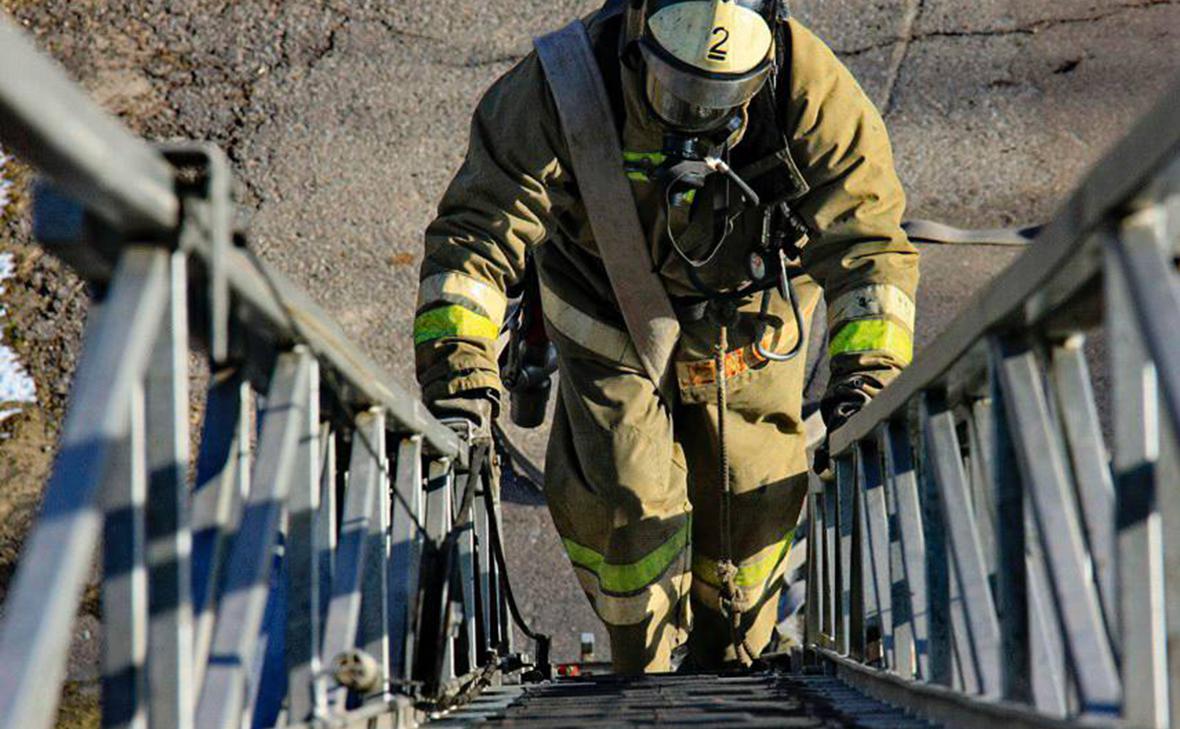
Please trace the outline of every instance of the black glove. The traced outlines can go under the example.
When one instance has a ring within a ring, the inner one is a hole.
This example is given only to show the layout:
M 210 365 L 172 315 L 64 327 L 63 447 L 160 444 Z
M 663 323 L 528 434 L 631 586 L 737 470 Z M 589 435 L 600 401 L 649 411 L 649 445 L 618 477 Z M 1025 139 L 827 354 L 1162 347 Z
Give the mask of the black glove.
M 463 436 L 474 440 L 481 437 L 490 438 L 492 425 L 499 412 L 499 392 L 490 388 L 481 388 L 460 392 L 448 397 L 436 400 L 428 404 L 430 411 L 441 421 Z
M 882 387 L 881 383 L 876 377 L 866 374 L 857 374 L 843 378 L 830 386 L 820 405 L 821 415 L 825 423 L 826 433 L 823 442 L 814 450 L 813 471 L 824 480 L 830 480 L 835 477 L 831 469 L 831 460 L 828 434 L 835 431 L 861 410 Z

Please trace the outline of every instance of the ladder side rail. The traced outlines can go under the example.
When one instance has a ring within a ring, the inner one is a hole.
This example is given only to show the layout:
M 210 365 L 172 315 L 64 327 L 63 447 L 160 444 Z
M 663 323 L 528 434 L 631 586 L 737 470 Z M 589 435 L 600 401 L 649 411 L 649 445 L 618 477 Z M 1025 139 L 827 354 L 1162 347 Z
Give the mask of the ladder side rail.
M 891 556 L 894 589 L 892 600 L 894 606 L 897 653 L 896 672 L 904 678 L 929 679 L 929 618 L 925 563 L 925 535 L 922 523 L 913 453 L 904 423 L 891 421 L 882 425 L 878 435 L 880 449 L 884 458 L 885 484 L 889 513 Z
M 951 614 L 962 611 L 954 631 L 956 650 L 965 678 L 973 670 L 976 674 L 978 692 L 987 696 L 998 695 L 1000 688 L 1000 657 L 999 626 L 975 520 L 970 501 L 970 493 L 952 411 L 947 407 L 944 398 L 927 395 L 923 402 L 926 444 L 932 472 L 942 494 L 943 516 L 946 523 L 951 564 L 952 598 L 959 593 Z
M 1051 359 L 1056 405 L 1061 414 L 1060 421 L 1066 437 L 1087 539 L 1087 545 L 1099 590 L 1106 627 L 1117 653 L 1115 634 L 1117 615 L 1117 595 L 1115 589 L 1115 540 L 1116 502 L 1111 468 L 1107 454 L 1088 364 L 1084 352 L 1085 336 L 1079 332 L 1052 344 Z
M 859 548 L 860 531 L 857 527 L 857 520 L 854 455 L 850 453 L 834 459 L 835 482 L 834 486 L 836 537 L 834 541 L 835 567 L 835 648 L 840 653 L 863 661 L 864 655 L 864 609 L 861 574 L 861 556 Z
M 1180 473 L 1180 349 L 1173 323 L 1180 308 L 1180 283 L 1177 279 L 1177 201 L 1180 190 L 1180 131 L 1171 122 L 1180 110 L 1178 94 L 1169 94 L 1099 164 L 1025 254 L 979 293 L 950 326 L 895 381 L 828 439 L 838 478 L 822 487 L 813 521 L 834 524 L 830 551 L 817 544 L 809 566 L 816 619 L 808 631 L 808 648 L 823 661 L 851 666 L 875 659 L 858 650 L 866 620 L 878 625 L 881 593 L 875 583 L 879 502 L 865 498 L 866 442 L 897 430 L 923 433 L 914 441 L 925 551 L 928 672 L 919 674 L 916 658 L 906 656 L 905 597 L 914 597 L 904 538 L 895 546 L 893 531 L 904 531 L 888 443 L 881 442 L 889 533 L 894 674 L 980 694 L 981 701 L 1018 702 L 1051 719 L 1099 721 L 1118 716 L 1137 725 L 1163 727 L 1180 712 L 1180 652 L 1168 649 L 1180 642 L 1180 542 L 1180 493 L 1173 486 Z M 1114 421 L 1111 465 L 1084 347 L 1085 332 L 1105 324 L 1112 369 Z M 849 499 L 846 475 L 861 472 L 861 502 Z M 836 604 L 825 624 L 825 599 Z M 834 578 L 824 581 L 828 553 Z
M 863 517 L 862 522 L 866 581 L 866 592 L 871 593 L 880 643 L 878 659 L 885 668 L 893 671 L 896 667 L 894 625 L 895 616 L 892 598 L 893 582 L 889 542 L 889 523 L 881 455 L 874 438 L 858 443 L 856 461 L 856 477 Z
M 311 357 L 304 347 L 279 355 L 261 419 L 257 456 L 251 479 L 252 485 L 230 553 L 218 608 L 211 647 L 196 713 L 195 725 L 202 729 L 227 728 L 240 724 L 251 688 L 248 684 L 266 608 L 274 563 L 273 552 L 294 474 L 301 432 L 308 405 L 308 385 L 311 374 Z
M 53 60 L 37 51 L 30 39 L 6 15 L 0 12 L 0 68 L 10 69 L 0 80 L 0 141 L 37 169 L 52 177 L 75 198 L 83 200 L 111 226 L 125 233 L 134 233 L 142 240 L 167 237 L 175 227 L 180 211 L 171 167 L 151 145 L 131 134 L 124 126 L 87 97 Z
M 1044 554 L 1054 605 L 1065 633 L 1065 645 L 1073 676 L 1077 679 L 1082 713 L 1117 717 L 1121 706 L 1121 688 L 1114 654 L 1108 638 L 1097 587 L 1092 580 L 1080 516 L 1074 503 L 1073 488 L 1059 441 L 1044 384 L 1044 372 L 1036 353 L 1027 339 L 1013 337 L 998 341 L 996 364 L 1009 420 L 1013 429 L 1018 464 Z
M 50 726 L 64 673 L 72 624 L 92 562 L 102 522 L 101 509 L 102 487 L 117 449 L 130 433 L 129 403 L 142 382 L 167 297 L 167 251 L 138 247 L 128 249 L 120 260 L 104 302 L 92 309 L 62 437 L 58 458 L 43 498 L 40 516 L 24 547 L 23 555 L 5 604 L 6 615 L 0 632 L 0 725 L 36 729 Z
M 825 601 L 822 606 L 824 630 L 829 647 L 838 652 L 846 652 L 846 647 L 841 646 L 838 630 L 838 621 L 841 599 L 841 587 L 839 581 L 839 561 L 838 489 L 831 484 L 826 484 L 823 493 L 822 515 L 824 530 L 822 537 L 824 542 L 824 573 L 823 573 Z
M 419 571 L 423 550 L 423 537 L 421 528 L 423 488 L 423 468 L 422 441 L 420 436 L 401 437 L 397 447 L 392 525 L 392 547 L 389 578 L 391 600 L 390 637 L 392 677 L 398 680 L 410 680 L 414 660 L 414 648 L 417 636 L 414 618 L 417 614 Z
M 102 691 L 101 722 L 104 729 L 146 729 L 148 720 L 148 592 L 146 554 L 146 519 L 147 483 L 144 396 L 142 383 L 135 383 L 127 405 L 129 426 L 127 434 L 115 448 L 113 461 L 102 485 L 104 516 L 102 547 L 102 610 L 104 630 L 120 638 L 102 642 Z
M 804 607 L 805 611 L 804 632 L 805 646 L 824 644 L 825 637 L 823 625 L 824 604 L 828 599 L 822 577 L 825 571 L 826 552 L 824 536 L 824 516 L 822 512 L 823 496 L 823 484 L 814 473 L 808 473 L 809 487 L 807 498 L 808 547 L 807 564 L 807 590 Z
M 841 453 L 852 443 L 868 436 L 883 420 L 899 412 L 921 392 L 948 378 L 957 363 L 963 363 L 985 334 L 1001 328 L 1029 328 L 1067 306 L 1080 295 L 1089 293 L 1086 288 L 1104 267 L 1102 236 L 1092 235 L 1136 205 L 1141 197 L 1159 196 L 1153 185 L 1180 154 L 1180 126 L 1174 123 L 1180 116 L 1180 83 L 1179 79 L 1118 143 L 1103 156 L 1026 251 L 972 298 L 944 331 L 921 350 L 902 374 L 841 428 L 831 434 L 832 453 Z
M 1180 672 L 1172 662 L 1180 658 L 1165 651 L 1169 632 L 1176 631 L 1180 617 L 1166 599 L 1177 594 L 1179 579 L 1166 580 L 1166 558 L 1180 549 L 1175 540 L 1167 540 L 1163 522 L 1164 512 L 1174 521 L 1175 484 L 1165 481 L 1175 445 L 1164 440 L 1180 429 L 1180 365 L 1170 313 L 1180 309 L 1180 287 L 1175 280 L 1174 265 L 1165 255 L 1174 243 L 1165 239 L 1167 217 L 1165 205 L 1157 204 L 1132 212 L 1108 240 L 1107 311 L 1111 327 L 1121 327 L 1111 348 L 1116 392 L 1122 399 L 1116 402 L 1115 470 L 1118 496 L 1120 622 L 1125 696 L 1124 717 L 1144 726 L 1167 727 L 1179 693 Z M 1136 428 L 1130 419 L 1137 414 L 1140 421 Z
M 323 529 L 316 523 L 323 506 L 322 469 L 321 459 L 324 447 L 320 440 L 324 432 L 320 420 L 320 387 L 318 365 L 313 359 L 307 383 L 307 406 L 300 424 L 297 458 L 288 505 L 288 522 L 283 559 L 288 598 L 285 625 L 285 669 L 287 673 L 287 718 L 291 722 L 311 720 L 324 705 L 321 677 L 323 669 L 319 654 L 323 632 L 321 606 L 325 581 L 320 574 L 325 565 L 321 555 L 330 553 Z
M 474 510 L 474 491 L 472 507 L 466 515 L 460 514 L 466 489 L 471 488 L 478 489 L 477 483 L 483 475 L 468 472 L 452 480 L 452 505 L 451 528 L 455 546 L 453 577 L 456 583 L 452 592 L 452 612 L 454 616 L 454 654 L 456 658 L 456 675 L 462 676 L 474 672 L 478 668 L 479 657 L 476 647 L 476 579 L 474 545 L 475 525 L 473 520 Z
M 18 579 L 9 596 L 0 653 L 14 670 L 3 673 L 0 713 L 3 725 L 43 726 L 52 716 L 44 699 L 59 686 L 69 628 L 109 498 L 108 541 L 108 678 L 132 687 L 124 706 L 108 700 L 106 725 L 227 726 L 251 714 L 262 723 L 314 721 L 319 711 L 330 586 L 342 574 L 335 525 L 335 435 L 329 423 L 347 423 L 360 412 L 376 407 L 390 421 L 371 437 L 381 443 L 393 431 L 417 438 L 418 455 L 443 466 L 432 475 L 453 486 L 453 468 L 466 465 L 469 445 L 377 367 L 307 295 L 242 247 L 230 247 L 230 187 L 224 157 L 209 145 L 151 145 L 133 136 L 87 99 L 6 20 L 0 20 L 2 65 L 23 70 L 0 81 L 0 138 L 54 182 L 37 193 L 35 229 L 40 240 L 92 282 L 111 289 L 106 302 L 94 306 L 56 475 L 47 493 L 46 514 L 30 541 L 21 570 L 38 572 L 39 591 Z M 381 703 L 406 709 L 406 701 L 388 694 L 389 680 L 409 677 L 418 620 L 420 564 L 426 551 L 420 526 L 410 543 L 412 597 L 404 606 L 404 665 L 391 666 L 384 646 L 398 619 L 391 589 L 394 512 L 391 487 L 378 479 L 367 538 L 377 555 L 360 586 L 362 644 L 382 666 Z M 463 546 L 455 590 L 441 585 L 439 633 L 448 636 L 463 616 L 468 670 L 484 659 L 480 630 L 510 652 L 512 637 L 496 571 L 476 569 L 476 528 L 458 538 Z M 187 369 L 189 337 L 205 345 L 213 359 L 194 484 L 189 489 Z M 447 645 L 434 685 L 455 678 L 455 655 Z M 253 393 L 267 391 L 260 432 L 253 429 Z M 97 487 L 117 459 L 136 465 L 118 469 L 117 487 Z M 442 519 L 433 543 L 456 539 L 450 519 Z M 137 421 L 126 408 L 138 397 L 145 414 Z M 410 519 L 420 524 L 427 510 L 420 505 Z M 331 391 L 316 383 L 317 365 Z M 316 412 L 321 401 L 328 404 L 328 418 Z M 420 502 L 422 484 L 410 484 Z
M 336 559 L 336 568 L 323 640 L 323 655 L 326 662 L 336 665 L 339 660 L 353 663 L 361 619 L 367 563 L 379 557 L 371 553 L 371 522 L 377 519 L 380 463 L 377 454 L 368 451 L 365 439 L 382 433 L 378 428 L 380 416 L 377 410 L 371 410 L 357 416 L 352 441 Z M 330 711 L 334 714 L 344 714 L 348 708 L 349 687 L 335 682 L 329 690 Z
M 146 465 L 148 476 L 146 528 L 150 620 L 148 642 L 150 649 L 148 671 L 150 720 L 155 725 L 191 729 L 195 703 L 193 666 L 192 535 L 190 520 L 188 471 L 190 459 L 189 347 L 186 256 L 181 252 L 170 253 L 168 299 L 145 382 L 146 432 L 153 434 L 146 442 Z
M 238 325 L 244 328 L 243 338 L 248 335 L 277 342 L 305 342 L 320 361 L 322 378 L 331 380 L 335 398 L 354 414 L 377 406 L 385 412 L 388 428 L 393 431 L 421 434 L 428 453 L 464 464 L 467 457 L 466 445 L 453 430 L 432 416 L 424 404 L 399 385 L 394 377 L 379 366 L 344 334 L 339 324 L 304 291 L 275 268 L 244 250 L 233 248 L 225 252 L 225 274 L 239 311 Z M 213 250 L 203 242 L 197 241 L 192 253 L 206 266 L 213 260 Z
M 361 700 L 390 699 L 389 682 L 391 674 L 389 636 L 389 618 L 390 612 L 388 583 L 390 552 L 389 534 L 391 509 L 389 470 L 386 449 L 385 419 L 383 411 L 375 410 L 372 423 L 354 435 L 354 451 L 359 446 L 363 448 L 373 470 L 374 491 L 371 516 L 369 520 L 364 569 L 361 578 L 361 601 L 356 645 L 375 661 L 380 677 L 378 683 L 363 696 Z M 358 443 L 356 439 L 363 435 L 364 439 Z
M 990 474 L 996 513 L 1004 516 L 996 522 L 996 598 L 1001 630 L 1002 670 L 1002 695 L 1005 700 L 1033 705 L 1063 713 L 1065 709 L 1063 697 L 1059 708 L 1048 700 L 1058 684 L 1064 686 L 1065 675 L 1050 662 L 1055 654 L 1045 646 L 1050 637 L 1042 612 L 1048 607 L 1037 601 L 1040 586 L 1030 573 L 1028 548 L 1037 545 L 1026 525 L 1025 495 L 1017 464 L 1012 430 L 1006 411 L 1006 393 L 1000 386 L 993 367 L 989 375 L 990 409 Z M 988 347 L 996 346 L 992 339 Z
M 194 623 L 193 652 L 193 692 L 199 695 L 212 642 L 218 601 L 217 589 L 223 577 L 233 538 L 241 518 L 243 500 L 250 487 L 250 473 L 253 462 L 253 390 L 236 369 L 211 374 L 212 383 L 207 391 L 205 413 L 196 468 L 196 481 L 190 497 L 193 540 L 191 565 Z

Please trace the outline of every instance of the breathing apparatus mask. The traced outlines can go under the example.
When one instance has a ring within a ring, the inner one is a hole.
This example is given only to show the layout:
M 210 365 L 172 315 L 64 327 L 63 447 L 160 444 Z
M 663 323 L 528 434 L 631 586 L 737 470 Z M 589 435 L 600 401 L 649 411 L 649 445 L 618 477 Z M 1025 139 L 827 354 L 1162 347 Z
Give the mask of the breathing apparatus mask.
M 756 194 L 722 162 L 730 141 L 743 126 L 745 106 L 765 84 L 773 69 L 775 52 L 773 28 L 783 0 L 628 0 L 625 20 L 624 59 L 642 72 L 645 98 L 651 112 L 665 127 L 662 161 L 654 175 L 669 191 L 669 202 L 676 193 L 683 199 L 685 191 L 700 188 L 709 173 L 724 173 L 736 183 L 749 203 L 758 204 Z
M 669 221 L 674 208 L 696 198 L 688 192 L 704 188 L 710 175 L 724 175 L 744 200 L 744 207 L 758 207 L 762 204 L 757 194 L 726 162 L 732 142 L 744 125 L 746 106 L 775 74 L 775 27 L 789 15 L 786 0 L 628 0 L 623 41 L 623 61 L 642 74 L 645 98 L 651 112 L 665 127 L 660 164 L 651 171 L 652 178 L 663 187 Z M 671 249 L 684 261 L 692 284 L 707 298 L 712 309 L 734 316 L 736 301 L 758 291 L 764 292 L 759 320 L 766 320 L 770 290 L 776 289 L 790 304 L 801 335 L 803 322 L 787 271 L 787 259 L 799 255 L 793 242 L 807 233 L 796 215 L 784 203 L 766 208 L 761 250 L 752 252 L 747 266 L 753 283 L 735 292 L 712 291 L 697 274 L 719 251 L 731 221 L 727 214 L 716 240 L 703 257 L 691 258 L 679 247 L 669 226 Z M 781 355 L 763 349 L 760 333 L 753 345 L 766 360 L 789 360 L 801 352 L 802 335 L 792 351 Z
M 710 132 L 723 125 L 760 90 L 770 74 L 774 61 L 774 35 L 772 29 L 779 10 L 779 0 L 630 0 L 626 13 L 625 49 L 631 60 L 642 64 L 646 99 L 655 115 L 670 128 L 682 133 Z

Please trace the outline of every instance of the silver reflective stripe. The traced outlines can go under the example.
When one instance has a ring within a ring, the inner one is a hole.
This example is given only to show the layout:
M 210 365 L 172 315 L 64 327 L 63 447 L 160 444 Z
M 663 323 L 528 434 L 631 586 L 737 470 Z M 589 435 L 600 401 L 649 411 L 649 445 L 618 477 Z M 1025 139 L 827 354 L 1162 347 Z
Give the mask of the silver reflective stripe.
M 632 192 L 622 164 L 623 151 L 613 121 L 609 99 L 586 28 L 577 19 L 564 28 L 535 41 L 538 56 L 546 74 L 569 149 L 572 164 L 594 237 L 627 329 L 634 344 L 635 356 L 669 403 L 675 395 L 667 391 L 674 351 L 680 335 L 680 325 L 659 276 L 654 273 L 649 251 Z
M 833 328 L 840 323 L 859 319 L 889 317 L 905 324 L 912 332 L 915 314 L 915 304 L 908 294 L 898 287 L 887 284 L 871 284 L 847 292 L 837 298 L 828 309 L 828 325 Z
M 610 325 L 597 320 L 565 301 L 541 280 L 540 287 L 542 310 L 547 321 L 559 334 L 581 347 L 614 362 L 641 369 L 642 365 L 627 333 Z
M 475 278 L 459 272 L 447 272 L 429 276 L 421 281 L 419 289 L 417 308 L 421 309 L 425 305 L 446 301 L 452 303 L 447 296 L 464 298 L 482 308 L 487 317 L 493 321 L 497 328 L 502 325 L 507 305 L 507 299 L 503 293 L 492 286 Z

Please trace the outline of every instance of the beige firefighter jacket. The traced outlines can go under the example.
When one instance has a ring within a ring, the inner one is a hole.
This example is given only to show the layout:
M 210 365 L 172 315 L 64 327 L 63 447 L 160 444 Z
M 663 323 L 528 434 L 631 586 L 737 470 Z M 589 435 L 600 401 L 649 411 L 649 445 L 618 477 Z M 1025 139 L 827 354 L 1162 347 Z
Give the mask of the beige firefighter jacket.
M 536 253 L 545 319 L 560 341 L 625 367 L 640 368 L 593 240 L 546 79 L 534 52 L 498 80 L 482 98 L 474 115 L 466 159 L 441 200 L 437 217 L 428 227 L 413 337 L 419 381 L 428 402 L 473 389 L 500 387 L 495 342 L 507 308 L 507 295 L 520 281 L 529 252 Z M 852 76 L 823 42 L 794 19 L 788 22 L 790 68 L 779 83 L 789 83 L 787 112 L 779 123 L 789 151 L 757 161 L 753 166 L 797 179 L 803 192 L 790 203 L 816 234 L 802 247 L 802 269 L 822 286 L 828 306 L 829 344 L 834 382 L 854 372 L 871 371 L 884 383 L 911 359 L 915 291 L 918 279 L 918 256 L 900 227 L 905 200 L 882 119 Z M 638 77 L 624 66 L 615 80 L 624 108 L 621 136 L 627 173 L 659 272 L 673 301 L 696 296 L 683 263 L 669 252 L 669 230 L 682 247 L 699 256 L 712 244 L 712 206 L 680 200 L 666 217 L 667 203 L 644 169 L 659 162 L 664 132 L 646 109 Z M 711 287 L 736 288 L 747 279 L 746 258 L 762 238 L 762 215 L 737 215 L 718 255 L 700 273 Z M 712 380 L 699 364 L 710 356 L 711 343 L 687 328 L 678 345 L 678 378 L 683 394 Z M 748 364 L 751 334 L 730 335 L 737 364 Z M 598 13 L 586 19 L 591 38 L 602 37 L 605 23 Z M 797 333 L 775 331 L 773 339 L 789 347 Z M 778 329 L 794 327 L 788 316 Z

